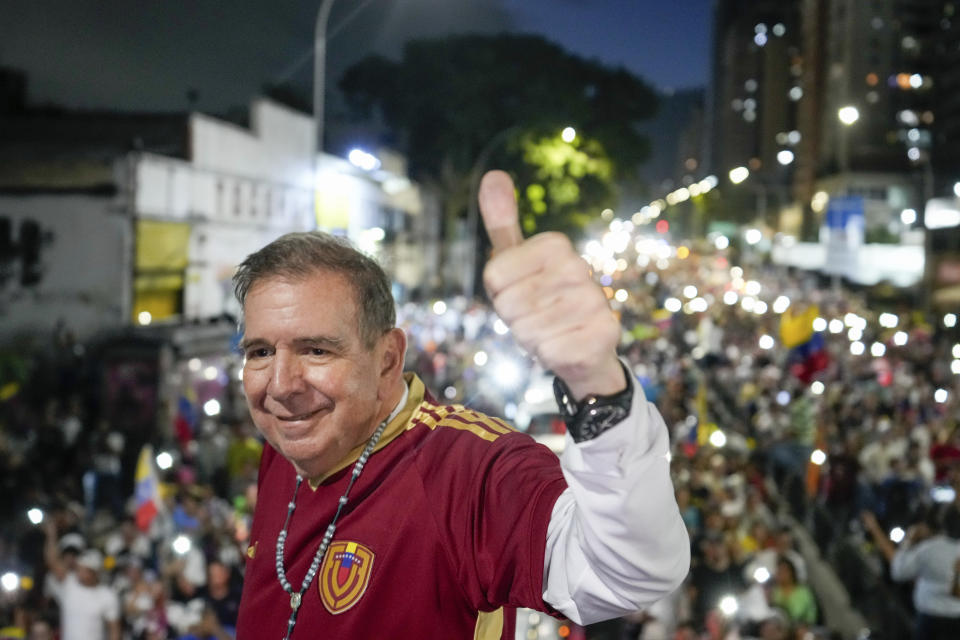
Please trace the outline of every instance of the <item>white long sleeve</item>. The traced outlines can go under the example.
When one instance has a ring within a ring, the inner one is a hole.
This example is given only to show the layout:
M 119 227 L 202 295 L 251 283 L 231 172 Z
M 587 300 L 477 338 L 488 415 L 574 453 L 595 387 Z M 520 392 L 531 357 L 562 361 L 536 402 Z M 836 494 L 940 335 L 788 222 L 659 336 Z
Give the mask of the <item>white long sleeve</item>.
M 544 600 L 577 624 L 588 624 L 639 610 L 677 589 L 688 573 L 690 558 L 690 541 L 676 503 L 670 473 L 668 431 L 657 409 L 647 401 L 640 387 L 633 380 L 634 394 L 631 412 L 624 421 L 594 439 L 577 445 L 568 434 L 561 464 L 568 486 L 555 503 L 548 528 L 544 575 Z

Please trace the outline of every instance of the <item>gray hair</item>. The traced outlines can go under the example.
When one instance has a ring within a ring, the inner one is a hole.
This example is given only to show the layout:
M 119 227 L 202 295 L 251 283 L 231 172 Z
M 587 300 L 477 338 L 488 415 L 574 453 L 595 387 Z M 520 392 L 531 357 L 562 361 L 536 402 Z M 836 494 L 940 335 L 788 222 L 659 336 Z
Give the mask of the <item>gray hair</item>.
M 330 272 L 343 276 L 353 289 L 358 313 L 359 332 L 367 347 L 371 347 L 382 334 L 395 326 L 396 312 L 388 278 L 378 263 L 351 246 L 348 240 L 322 232 L 289 232 L 248 256 L 240 265 L 233 277 L 234 292 L 243 310 L 249 289 L 259 281 L 274 277 L 302 279 L 319 272 Z

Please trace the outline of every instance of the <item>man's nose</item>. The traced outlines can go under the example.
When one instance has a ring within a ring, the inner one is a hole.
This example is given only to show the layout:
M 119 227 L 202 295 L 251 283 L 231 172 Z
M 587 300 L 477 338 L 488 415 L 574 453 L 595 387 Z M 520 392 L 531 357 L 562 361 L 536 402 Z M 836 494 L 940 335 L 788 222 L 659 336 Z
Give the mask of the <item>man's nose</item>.
M 275 356 L 268 394 L 277 398 L 284 398 L 303 390 L 305 385 L 303 375 L 302 364 L 295 354 L 279 350 Z

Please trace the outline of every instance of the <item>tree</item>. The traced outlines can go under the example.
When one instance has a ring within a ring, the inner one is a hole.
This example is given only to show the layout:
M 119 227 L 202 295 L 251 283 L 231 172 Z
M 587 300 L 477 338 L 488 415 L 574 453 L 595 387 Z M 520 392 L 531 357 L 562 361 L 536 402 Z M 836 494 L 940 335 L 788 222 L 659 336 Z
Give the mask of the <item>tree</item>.
M 616 195 L 615 184 L 632 178 L 649 153 L 649 144 L 636 125 L 656 112 L 656 94 L 641 80 L 622 69 L 615 69 L 573 55 L 542 37 L 527 35 L 461 35 L 408 42 L 398 62 L 378 56 L 367 57 L 346 71 L 339 84 L 356 118 L 380 117 L 390 134 L 382 141 L 407 153 L 412 177 L 440 188 L 449 221 L 463 215 L 469 206 L 476 171 L 496 166 L 509 170 L 516 178 L 527 233 L 553 227 L 570 232 L 583 226 L 591 212 L 612 204 Z M 562 142 L 557 134 L 566 126 L 575 126 L 579 137 L 572 143 Z

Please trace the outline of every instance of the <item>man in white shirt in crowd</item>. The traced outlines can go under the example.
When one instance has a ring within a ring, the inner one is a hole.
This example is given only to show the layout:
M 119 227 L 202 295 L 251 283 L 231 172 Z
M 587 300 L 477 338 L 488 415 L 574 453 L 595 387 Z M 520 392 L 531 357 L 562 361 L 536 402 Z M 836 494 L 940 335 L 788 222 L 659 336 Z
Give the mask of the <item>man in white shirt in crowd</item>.
M 44 554 L 46 565 L 52 577 L 53 594 L 60 607 L 60 640 L 121 640 L 121 628 L 119 599 L 115 591 L 100 582 L 100 571 L 103 566 L 103 554 L 95 549 L 87 549 L 79 554 L 74 569 L 69 569 L 62 559 L 57 546 L 57 530 L 52 521 L 48 521 Z

